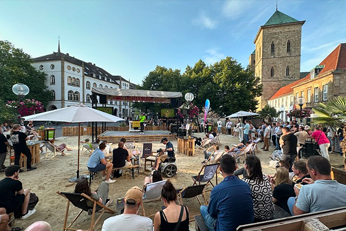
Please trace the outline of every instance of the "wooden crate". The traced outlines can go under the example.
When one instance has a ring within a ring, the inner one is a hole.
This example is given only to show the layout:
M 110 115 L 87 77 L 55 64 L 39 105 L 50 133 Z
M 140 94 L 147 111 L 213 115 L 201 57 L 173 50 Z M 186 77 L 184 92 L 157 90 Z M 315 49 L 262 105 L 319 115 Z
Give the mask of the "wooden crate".
M 342 184 L 346 184 L 346 171 L 344 169 L 332 167 L 332 173 L 334 177 L 333 178 L 333 179 Z
M 32 157 L 31 163 L 32 165 L 40 162 L 40 151 L 39 149 L 40 145 L 38 142 L 37 144 L 29 145 L 28 146 L 30 150 Z M 19 162 L 20 167 L 25 167 L 27 166 L 26 161 L 27 161 L 27 157 L 23 154 L 21 154 Z M 12 147 L 10 149 L 10 165 L 13 164 L 14 164 L 15 158 L 14 151 Z
M 191 138 L 186 139 L 178 138 L 178 152 L 186 155 L 191 156 L 195 155 L 195 139 Z

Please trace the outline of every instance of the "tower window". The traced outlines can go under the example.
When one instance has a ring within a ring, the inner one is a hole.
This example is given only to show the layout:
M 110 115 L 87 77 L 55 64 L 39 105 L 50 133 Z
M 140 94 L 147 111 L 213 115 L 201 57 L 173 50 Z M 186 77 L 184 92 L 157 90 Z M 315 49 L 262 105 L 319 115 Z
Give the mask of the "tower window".
M 271 69 L 270 76 L 273 77 L 274 77 L 274 68 L 272 67 Z
M 274 56 L 275 54 L 275 46 L 273 41 L 271 44 L 271 55 Z
M 287 44 L 287 53 L 290 53 L 291 52 L 290 47 L 290 41 L 288 39 Z
M 286 69 L 286 76 L 289 76 L 289 66 L 287 66 Z
M 50 77 L 50 85 L 55 85 L 55 77 L 56 76 L 52 75 Z
M 53 100 L 55 100 L 55 91 L 53 90 L 51 91 L 52 99 Z

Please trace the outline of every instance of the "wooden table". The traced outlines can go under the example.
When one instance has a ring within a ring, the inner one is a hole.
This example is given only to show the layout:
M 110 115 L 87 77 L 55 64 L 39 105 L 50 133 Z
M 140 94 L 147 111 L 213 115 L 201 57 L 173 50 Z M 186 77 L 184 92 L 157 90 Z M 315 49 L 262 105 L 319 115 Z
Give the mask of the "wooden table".
M 27 144 L 27 145 L 30 150 L 32 157 L 31 165 L 32 163 L 32 165 L 40 162 L 40 141 L 39 143 L 29 144 Z M 23 153 L 20 157 L 19 163 L 20 167 L 26 167 L 26 164 L 27 158 Z M 10 164 L 14 163 L 15 158 L 14 153 L 13 147 L 10 147 Z M 12 151 L 13 149 L 13 153 L 12 155 Z
M 191 156 L 195 155 L 195 139 L 193 138 L 179 138 L 178 136 L 178 152 L 186 155 Z

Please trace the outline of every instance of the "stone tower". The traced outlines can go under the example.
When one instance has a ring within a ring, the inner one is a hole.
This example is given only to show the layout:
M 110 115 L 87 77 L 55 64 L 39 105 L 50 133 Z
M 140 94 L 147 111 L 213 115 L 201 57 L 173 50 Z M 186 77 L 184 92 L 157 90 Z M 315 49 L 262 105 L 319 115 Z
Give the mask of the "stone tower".
M 254 65 L 254 70 L 255 76 L 260 78 L 260 81 L 263 85 L 263 89 L 262 96 L 258 100 L 258 108 L 259 110 L 267 104 L 267 100 L 278 90 L 282 87 L 300 78 L 301 39 L 301 34 L 302 26 L 306 21 L 299 21 L 277 10 L 270 18 L 259 30 L 254 41 L 255 45 L 255 52 L 250 55 L 249 62 L 250 67 Z

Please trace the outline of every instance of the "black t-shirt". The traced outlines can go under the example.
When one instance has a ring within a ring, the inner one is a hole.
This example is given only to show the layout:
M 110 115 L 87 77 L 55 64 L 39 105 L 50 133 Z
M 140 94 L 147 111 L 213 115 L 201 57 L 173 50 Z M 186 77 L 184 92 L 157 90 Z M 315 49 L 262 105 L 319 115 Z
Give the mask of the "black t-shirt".
M 297 183 L 295 184 L 299 184 L 299 183 L 303 185 L 306 185 L 307 183 L 301 181 L 306 178 L 310 178 L 312 177 L 308 174 L 304 176 L 295 182 Z
M 27 135 L 21 132 L 17 131 L 13 132 L 10 139 L 11 139 L 14 149 L 20 149 L 25 147 L 26 145 L 26 139 Z
M 122 148 L 118 148 L 113 150 L 113 168 L 123 167 L 125 165 L 125 161 L 126 161 L 128 154 L 129 156 L 128 151 Z
M 4 179 L 0 181 L 0 207 L 9 207 L 7 206 L 14 202 L 15 198 L 15 193 L 21 190 L 22 190 L 22 183 L 18 180 L 14 180 L 10 178 L 4 178 Z
M 7 144 L 6 146 L 5 142 L 7 142 L 7 141 L 6 137 L 2 134 L 0 134 L 0 154 L 2 153 L 6 153 L 7 151 Z
M 290 133 L 288 134 L 283 136 L 282 139 L 284 142 L 284 143 L 282 147 L 283 151 L 283 154 L 292 156 L 297 155 L 297 138 L 294 134 Z
M 284 183 L 275 187 L 273 193 L 273 197 L 279 202 L 275 203 L 282 208 L 287 212 L 290 213 L 290 212 L 287 205 L 287 201 L 289 197 L 295 197 L 295 193 L 293 188 L 294 186 L 294 184 L 284 184 Z

